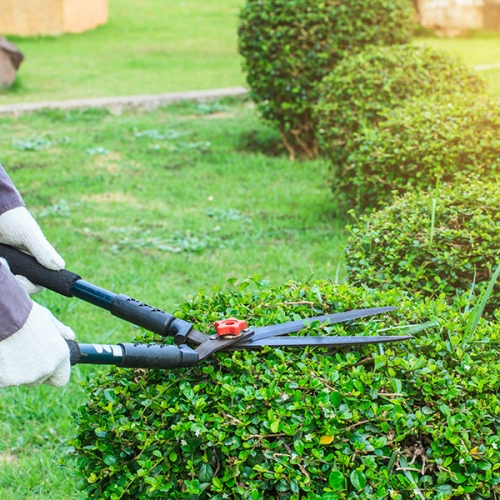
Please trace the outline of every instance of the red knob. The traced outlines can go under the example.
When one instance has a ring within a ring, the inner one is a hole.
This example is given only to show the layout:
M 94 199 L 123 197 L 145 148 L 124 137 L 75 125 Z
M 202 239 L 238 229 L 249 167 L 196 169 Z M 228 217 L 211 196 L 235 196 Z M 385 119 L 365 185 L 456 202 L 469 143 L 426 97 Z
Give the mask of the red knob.
M 233 318 L 230 318 L 214 322 L 216 331 L 219 336 L 223 336 L 230 335 L 235 336 L 241 334 L 242 331 L 248 328 L 246 321 Z

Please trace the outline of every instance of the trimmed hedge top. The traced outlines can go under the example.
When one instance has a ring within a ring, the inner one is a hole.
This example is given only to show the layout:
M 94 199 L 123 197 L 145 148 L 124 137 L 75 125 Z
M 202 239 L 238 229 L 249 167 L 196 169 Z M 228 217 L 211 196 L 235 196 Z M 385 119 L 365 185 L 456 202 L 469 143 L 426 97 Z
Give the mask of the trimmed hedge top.
M 103 499 L 142 499 L 149 498 L 192 499 L 339 499 L 490 498 L 499 493 L 500 441 L 500 365 L 494 343 L 500 341 L 499 325 L 481 322 L 471 343 L 463 342 L 467 316 L 440 300 L 419 302 L 396 290 L 383 292 L 322 282 L 306 284 L 290 283 L 270 290 L 257 282 L 257 290 L 242 289 L 246 282 L 232 292 L 216 294 L 212 297 L 199 295 L 181 306 L 177 316 L 194 322 L 198 329 L 209 332 L 215 320 L 234 315 L 248 319 L 251 325 L 265 325 L 317 314 L 379 305 L 397 305 L 399 311 L 368 320 L 318 329 L 314 324 L 308 334 L 371 335 L 398 326 L 433 321 L 438 325 L 416 334 L 412 342 L 341 350 L 311 349 L 299 350 L 266 349 L 261 352 L 220 353 L 205 361 L 196 368 L 171 372 L 115 369 L 102 372 L 86 386 L 91 400 L 80 409 L 78 435 L 74 443 L 89 497 Z
M 413 292 L 420 292 L 428 296 L 437 296 L 444 294 L 451 299 L 458 293 L 468 294 L 472 286 L 476 295 L 485 289 L 499 260 L 500 252 L 500 194 L 497 183 L 486 183 L 471 179 L 463 179 L 454 186 L 442 186 L 438 192 L 411 192 L 398 199 L 389 207 L 360 218 L 356 224 L 347 227 L 351 234 L 346 249 L 346 258 L 348 278 L 351 283 L 361 282 L 371 287 L 389 288 L 399 286 Z M 491 312 L 500 306 L 500 288 L 497 284 L 486 308 Z
M 500 116 L 498 112 L 500 101 L 487 95 L 467 94 L 455 94 L 426 99 L 412 99 L 401 107 L 380 112 L 384 119 L 375 129 L 366 129 L 358 134 L 353 141 L 353 148 L 345 164 L 337 174 L 333 188 L 340 201 L 361 210 L 386 205 L 391 202 L 395 193 L 433 188 L 438 180 L 451 183 L 457 173 L 472 176 L 478 175 L 494 181 L 498 175 L 500 167 Z
M 407 99 L 414 96 L 426 96 L 460 92 L 484 93 L 485 85 L 483 80 L 454 56 L 422 45 L 394 45 L 378 47 L 373 46 L 356 55 L 344 59 L 338 63 L 334 70 L 323 79 L 319 87 L 319 100 L 314 109 L 318 132 L 318 138 L 321 149 L 329 153 L 336 164 L 345 160 L 353 134 L 367 127 L 372 127 L 385 118 L 383 111 L 400 105 Z
M 369 44 L 397 44 L 409 41 L 412 24 L 412 9 L 408 0 L 345 0 L 341 2 L 333 0 L 248 0 L 241 12 L 239 32 L 239 49 L 244 59 L 244 68 L 251 91 L 251 95 L 265 119 L 277 125 L 289 150 L 313 156 L 315 152 L 314 122 L 311 115 L 311 108 L 317 97 L 316 85 L 348 53 L 358 51 Z

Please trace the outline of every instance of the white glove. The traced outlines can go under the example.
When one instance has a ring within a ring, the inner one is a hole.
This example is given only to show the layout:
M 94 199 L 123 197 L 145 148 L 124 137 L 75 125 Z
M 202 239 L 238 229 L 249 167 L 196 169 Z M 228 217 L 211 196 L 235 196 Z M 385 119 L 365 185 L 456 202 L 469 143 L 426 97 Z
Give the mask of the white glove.
M 75 336 L 74 332 L 68 327 L 59 322 L 47 309 L 34 302 L 30 313 L 26 322 L 21 329 L 6 339 L 0 342 L 0 388 L 22 385 L 30 387 L 43 383 L 59 387 L 63 386 L 68 382 L 70 374 L 70 368 L 69 349 L 64 339 L 73 340 Z
M 34 284 L 25 277 L 21 275 L 15 275 L 15 277 L 19 283 L 23 286 L 30 296 L 34 294 L 39 293 L 45 289 L 38 285 Z M 0 256 L 0 263 L 6 266 L 10 271 L 10 267 L 8 261 Z
M 39 263 L 45 267 L 52 270 L 59 270 L 65 268 L 65 263 L 61 256 L 56 252 L 52 245 L 48 242 L 38 224 L 25 207 L 18 207 L 3 213 L 0 217 L 0 243 L 12 246 L 26 251 L 36 258 Z M 43 290 L 43 288 L 33 284 L 26 278 L 20 276 L 16 276 L 21 283 L 30 294 L 37 293 Z

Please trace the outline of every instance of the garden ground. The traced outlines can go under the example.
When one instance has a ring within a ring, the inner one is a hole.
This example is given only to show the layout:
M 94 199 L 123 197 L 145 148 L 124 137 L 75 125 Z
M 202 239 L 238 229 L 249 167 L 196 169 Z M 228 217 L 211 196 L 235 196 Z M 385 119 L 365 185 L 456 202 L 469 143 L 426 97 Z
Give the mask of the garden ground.
M 258 275 L 276 285 L 291 278 L 305 282 L 311 275 L 343 279 L 338 270 L 344 241 L 344 219 L 336 217 L 326 179 L 326 165 L 321 161 L 290 163 L 279 147 L 279 136 L 260 122 L 250 103 L 232 100 L 219 103 L 178 105 L 151 113 L 114 116 L 104 111 L 69 112 L 51 111 L 0 120 L 0 144 L 4 164 L 51 241 L 66 259 L 67 267 L 87 280 L 110 290 L 129 295 L 169 311 L 189 295 L 200 290 L 210 293 L 212 287 L 229 288 L 228 279 Z M 75 367 L 70 384 L 62 390 L 48 387 L 35 389 L 15 388 L 4 390 L 0 414 L 2 474 L 0 478 L 1 499 L 56 499 L 78 498 L 71 470 L 57 467 L 59 459 L 71 451 L 67 444 L 75 429 L 70 415 L 84 399 L 79 383 L 93 368 Z M 76 331 L 79 341 L 109 343 L 132 340 L 136 329 L 87 304 L 46 291 L 37 298 Z
M 191 292 L 231 286 L 226 280 L 258 274 L 276 285 L 292 277 L 304 281 L 313 273 L 319 278 L 341 279 L 345 219 L 334 216 L 335 205 L 326 182 L 326 166 L 322 161 L 290 163 L 279 145 L 279 136 L 260 122 L 249 102 L 225 101 L 221 103 L 176 105 L 153 113 L 112 116 L 104 111 L 66 112 L 53 111 L 0 120 L 0 148 L 3 162 L 48 236 L 67 261 L 68 268 L 100 286 L 131 295 L 170 311 Z M 244 81 L 236 48 L 237 11 L 242 2 L 189 1 L 172 8 L 159 0 L 149 0 L 147 8 L 140 9 L 138 0 L 110 1 L 110 23 L 86 34 L 14 40 L 28 56 L 14 90 L 0 96 L 0 104 L 37 100 L 152 93 L 242 85 Z M 85 398 L 79 384 L 94 368 L 75 367 L 70 384 L 62 390 L 46 387 L 34 389 L 15 388 L 4 391 L 0 413 L 1 499 L 79 499 L 71 469 L 58 467 L 59 459 L 71 453 L 68 443 L 75 429 L 70 415 Z M 80 341 L 112 342 L 131 340 L 135 329 L 88 305 L 45 292 L 37 299 L 77 332 Z M 500 63 L 499 35 L 479 34 L 465 39 L 428 38 L 416 40 L 460 53 L 469 65 Z M 485 70 L 492 92 L 500 96 L 499 69 Z

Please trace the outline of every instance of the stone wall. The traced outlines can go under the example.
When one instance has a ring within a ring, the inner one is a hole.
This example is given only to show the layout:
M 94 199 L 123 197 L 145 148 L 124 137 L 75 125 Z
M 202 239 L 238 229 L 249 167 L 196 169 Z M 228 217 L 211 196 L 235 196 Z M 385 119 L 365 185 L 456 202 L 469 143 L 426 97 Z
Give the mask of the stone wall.
M 418 18 L 421 25 L 434 31 L 439 35 L 450 36 L 455 36 L 465 34 L 470 30 L 479 30 L 483 29 L 494 30 L 500 30 L 500 0 L 415 0 L 414 3 L 418 13 Z
M 45 35 L 55 35 L 67 32 L 74 33 L 79 33 L 96 27 L 107 22 L 108 10 L 107 0 L 0 0 L 0 35 L 17 35 L 22 36 Z
M 63 23 L 63 28 L 64 32 L 77 33 L 97 27 L 100 24 L 106 24 L 108 16 L 108 0 L 64 0 Z

